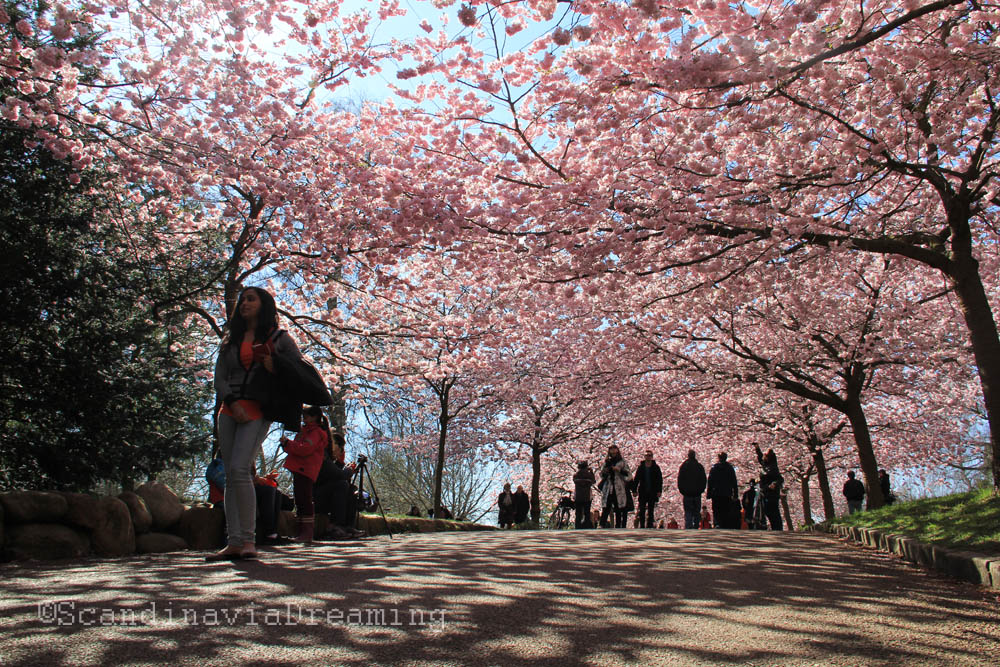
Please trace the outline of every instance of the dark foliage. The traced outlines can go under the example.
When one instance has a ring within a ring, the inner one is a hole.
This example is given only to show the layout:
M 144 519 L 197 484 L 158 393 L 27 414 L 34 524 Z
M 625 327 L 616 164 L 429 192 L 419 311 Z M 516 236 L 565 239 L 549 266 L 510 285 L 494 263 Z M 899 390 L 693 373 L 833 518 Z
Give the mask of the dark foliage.
M 0 120 L 0 302 L 3 308 L 0 326 L 0 487 L 86 489 L 105 479 L 128 484 L 158 472 L 176 460 L 209 448 L 211 425 L 203 417 L 210 409 L 208 383 L 194 381 L 198 368 L 191 345 L 196 334 L 181 315 L 153 317 L 153 304 L 167 302 L 178 281 L 158 268 L 156 253 L 137 252 L 136 227 L 127 233 L 119 222 L 130 213 L 110 210 L 104 196 L 104 176 L 99 170 L 82 174 L 82 183 L 70 185 L 71 164 L 54 159 L 44 148 L 26 148 L 25 141 L 34 138 L 24 130 Z

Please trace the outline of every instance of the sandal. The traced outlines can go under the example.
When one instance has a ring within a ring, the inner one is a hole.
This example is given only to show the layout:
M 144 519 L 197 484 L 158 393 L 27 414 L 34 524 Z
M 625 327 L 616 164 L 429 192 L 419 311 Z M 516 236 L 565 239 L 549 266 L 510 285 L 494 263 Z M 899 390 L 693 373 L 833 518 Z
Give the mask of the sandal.
M 228 551 L 223 550 L 209 555 L 205 557 L 205 562 L 234 561 L 243 557 L 239 552 L 233 551 L 226 552 Z

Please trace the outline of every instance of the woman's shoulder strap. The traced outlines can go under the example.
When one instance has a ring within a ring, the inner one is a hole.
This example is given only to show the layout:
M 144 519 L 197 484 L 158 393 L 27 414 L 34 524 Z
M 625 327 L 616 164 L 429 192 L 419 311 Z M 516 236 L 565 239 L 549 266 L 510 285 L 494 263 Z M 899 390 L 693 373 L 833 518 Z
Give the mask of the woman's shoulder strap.
M 272 342 L 276 342 L 281 335 L 286 333 L 285 330 L 276 327 L 271 333 L 268 337 L 268 341 Z

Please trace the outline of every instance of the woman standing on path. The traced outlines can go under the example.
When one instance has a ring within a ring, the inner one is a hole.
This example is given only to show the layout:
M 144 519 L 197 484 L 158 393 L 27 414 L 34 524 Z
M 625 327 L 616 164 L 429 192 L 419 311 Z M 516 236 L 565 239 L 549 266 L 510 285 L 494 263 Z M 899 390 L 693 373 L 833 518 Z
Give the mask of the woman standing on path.
M 215 370 L 214 381 L 218 402 L 221 406 L 217 424 L 220 453 L 226 471 L 225 508 L 229 544 L 223 550 L 206 558 L 211 561 L 255 558 L 257 554 L 255 543 L 255 525 L 256 503 L 253 482 L 253 460 L 268 432 L 271 422 L 263 416 L 262 404 L 273 390 L 275 369 L 273 356 L 277 354 L 295 358 L 302 356 L 293 340 L 288 335 L 278 335 L 276 301 L 266 290 L 251 286 L 242 291 L 230 319 L 228 333 L 221 346 Z
M 602 477 L 601 486 L 603 511 L 600 521 L 601 527 L 609 527 L 608 517 L 613 510 L 615 519 L 615 528 L 625 528 L 627 524 L 627 515 L 631 508 L 632 500 L 631 495 L 628 490 L 628 484 L 632 479 L 625 462 L 617 445 L 610 445 L 601 473 Z
M 498 509 L 498 524 L 500 528 L 512 528 L 514 524 L 515 509 L 514 508 L 514 494 L 512 493 L 510 483 L 505 483 L 503 490 L 499 496 L 497 501 Z
M 783 527 L 780 508 L 780 496 L 783 483 L 783 477 L 779 472 L 776 454 L 773 449 L 769 449 L 766 455 L 762 453 L 760 447 L 755 443 L 755 449 L 758 461 L 762 469 L 759 485 L 759 493 L 761 497 L 765 516 L 770 525 L 771 530 L 782 531 Z M 762 529 L 767 528 L 762 523 L 757 527 Z

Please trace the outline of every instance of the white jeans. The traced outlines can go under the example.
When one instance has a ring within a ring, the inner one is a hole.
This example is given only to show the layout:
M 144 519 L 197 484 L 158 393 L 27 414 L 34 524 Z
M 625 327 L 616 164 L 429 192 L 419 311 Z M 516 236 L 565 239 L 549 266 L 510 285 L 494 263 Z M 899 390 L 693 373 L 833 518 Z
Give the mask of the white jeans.
M 270 422 L 261 419 L 241 424 L 230 416 L 222 414 L 218 418 L 218 431 L 221 457 L 225 468 L 226 478 L 224 502 L 229 546 L 238 546 L 255 541 L 256 498 L 253 483 L 253 460 L 269 430 Z

